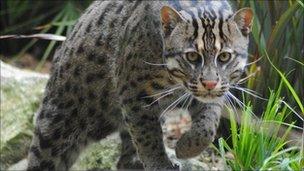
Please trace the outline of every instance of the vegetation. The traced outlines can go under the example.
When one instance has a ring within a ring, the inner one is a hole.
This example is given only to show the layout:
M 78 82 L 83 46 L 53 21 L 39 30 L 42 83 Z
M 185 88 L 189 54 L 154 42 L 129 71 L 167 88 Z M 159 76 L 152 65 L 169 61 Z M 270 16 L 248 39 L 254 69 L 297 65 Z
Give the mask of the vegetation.
M 300 170 L 304 167 L 300 160 L 303 160 L 303 151 L 297 146 L 286 147 L 286 145 L 292 141 L 286 138 L 293 128 L 302 130 L 303 128 L 295 126 L 294 123 L 290 124 L 285 123 L 286 117 L 293 112 L 280 96 L 283 84 L 290 84 L 282 74 L 282 81 L 277 91 L 276 92 L 270 91 L 270 96 L 261 120 L 255 121 L 254 116 L 252 112 L 250 103 L 248 103 L 248 107 L 244 109 L 240 126 L 237 125 L 235 117 L 233 114 L 234 112 L 230 110 L 230 120 L 232 145 L 230 145 L 222 138 L 219 139 L 219 152 L 226 162 L 227 165 L 234 170 Z M 225 155 L 226 151 L 231 152 L 233 157 L 228 159 Z M 287 124 L 287 128 L 281 136 L 280 134 L 281 128 L 286 126 Z M 301 101 L 298 105 L 302 106 Z
M 244 80 L 243 86 L 249 88 L 240 90 L 245 94 L 240 94 L 239 97 L 244 99 L 240 102 L 244 109 L 242 120 L 242 124 L 238 126 L 235 121 L 233 115 L 234 111 L 231 111 L 231 122 L 230 120 L 232 146 L 223 138 L 219 140 L 220 147 L 219 151 L 222 156 L 226 160 L 227 166 L 235 170 L 264 170 L 269 169 L 280 170 L 301 170 L 304 166 L 304 150 L 294 146 L 287 146 L 286 136 L 291 131 L 300 128 L 303 132 L 303 124 L 304 112 L 303 108 L 304 86 L 304 31 L 304 3 L 299 0 L 267 1 L 237 0 L 232 2 L 233 6 L 237 9 L 244 7 L 249 7 L 253 9 L 255 17 L 252 30 L 249 61 L 247 76 Z M 0 35 L 11 34 L 19 34 L 50 33 L 64 36 L 71 31 L 73 25 L 84 9 L 90 4 L 91 0 L 79 1 L 68 0 L 64 1 L 55 1 L 13 0 L 15 1 L 6 0 L 1 2 L 0 23 L 1 27 L 0 31 Z M 11 56 L 10 61 L 18 60 L 26 53 L 30 53 L 38 57 L 40 61 L 36 69 L 40 70 L 43 63 L 51 57 L 57 44 L 56 41 L 34 40 L 8 40 L 5 44 L 1 41 L 2 55 Z M 259 130 L 257 132 L 257 125 L 252 125 L 254 114 L 258 115 L 262 118 L 258 124 Z M 268 122 L 275 123 L 271 136 L 265 133 L 268 128 Z M 287 126 L 287 130 L 284 136 L 278 137 L 279 130 L 283 125 Z M 233 155 L 233 159 L 225 157 L 224 152 L 230 151 Z M 1 92 L 6 90 L 1 87 Z M 34 3 L 36 8 L 32 8 Z M 275 90 L 277 91 L 269 91 L 269 89 Z

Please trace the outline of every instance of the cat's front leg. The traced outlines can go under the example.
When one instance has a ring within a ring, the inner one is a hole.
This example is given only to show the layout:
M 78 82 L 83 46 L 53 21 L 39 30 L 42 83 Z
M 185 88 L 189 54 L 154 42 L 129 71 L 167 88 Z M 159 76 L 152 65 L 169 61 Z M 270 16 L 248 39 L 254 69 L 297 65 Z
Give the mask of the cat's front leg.
M 157 104 L 148 107 L 143 107 L 151 102 L 145 97 L 145 93 L 139 93 L 136 98 L 132 98 L 125 96 L 130 100 L 125 100 L 124 107 L 124 113 L 123 111 L 124 118 L 133 142 L 137 150 L 140 159 L 143 164 L 145 169 L 150 170 L 171 169 L 175 169 L 175 166 L 171 162 L 166 154 L 165 149 L 163 142 L 163 136 L 161 127 L 158 116 L 160 109 Z M 141 101 L 143 100 L 147 100 L 146 104 Z
M 186 158 L 191 158 L 196 156 L 200 154 L 209 144 L 213 142 L 216 134 L 217 126 L 218 128 L 221 112 L 221 105 L 216 103 L 209 103 L 203 104 L 195 102 L 189 107 L 189 112 L 192 118 L 192 125 L 190 130 L 183 135 L 179 140 L 176 145 L 176 156 L 183 159 Z

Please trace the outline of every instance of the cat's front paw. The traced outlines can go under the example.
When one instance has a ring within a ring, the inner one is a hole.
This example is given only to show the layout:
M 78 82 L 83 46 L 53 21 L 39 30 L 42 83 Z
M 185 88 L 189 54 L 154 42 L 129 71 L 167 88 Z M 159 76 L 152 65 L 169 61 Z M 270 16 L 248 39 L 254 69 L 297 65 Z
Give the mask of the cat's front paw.
M 180 159 L 184 159 L 191 158 L 198 156 L 209 144 L 209 143 L 213 141 L 201 141 L 203 140 L 199 137 L 192 136 L 189 132 L 187 132 L 180 138 L 176 145 L 175 149 L 176 157 Z

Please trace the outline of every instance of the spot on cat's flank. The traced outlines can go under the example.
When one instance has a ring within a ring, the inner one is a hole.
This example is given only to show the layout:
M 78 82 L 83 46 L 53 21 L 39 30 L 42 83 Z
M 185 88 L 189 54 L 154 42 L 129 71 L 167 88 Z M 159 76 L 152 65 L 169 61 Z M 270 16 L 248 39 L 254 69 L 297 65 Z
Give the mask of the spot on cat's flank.
M 98 25 L 102 25 L 105 17 L 106 15 L 109 11 L 111 9 L 112 5 L 108 4 L 105 6 L 105 10 L 104 8 L 103 11 L 100 15 L 97 22 Z
M 92 23 L 91 22 L 87 25 L 86 30 L 87 33 L 91 31 Z
M 128 89 L 128 85 L 124 85 L 121 89 L 119 93 L 121 95 Z
M 71 88 L 71 84 L 70 81 L 67 81 L 64 86 L 65 92 L 69 92 Z
M 74 39 L 77 32 L 75 29 L 69 37 L 69 40 Z
M 139 66 L 134 64 L 134 65 L 131 66 L 131 71 L 134 71 L 140 68 Z
M 147 142 L 143 143 L 144 147 L 145 145 L 146 147 L 151 145 L 151 142 L 150 141 L 145 141 Z
M 110 22 L 109 26 L 110 28 L 114 28 L 115 24 L 116 22 L 117 24 L 117 18 L 115 18 Z
M 46 149 L 51 147 L 52 145 L 51 141 L 52 143 L 52 141 L 48 139 L 45 139 L 41 134 L 40 132 L 38 136 L 39 136 L 39 145 L 41 149 Z
M 67 64 L 66 62 L 65 69 L 65 70 L 69 70 L 71 66 L 71 63 L 69 61 Z
M 96 57 L 96 56 L 95 52 L 90 52 L 88 56 L 87 57 L 89 61 L 93 61 Z
M 40 168 L 44 170 L 45 169 L 50 170 L 54 170 L 55 168 L 55 166 L 53 162 L 49 160 L 43 160 L 40 164 Z
M 78 65 L 79 66 L 76 66 L 73 72 L 73 75 L 76 77 L 80 75 L 81 73 L 82 66 Z
M 57 123 L 62 121 L 64 117 L 61 113 L 57 113 L 53 118 L 52 120 L 52 124 L 57 124 Z
M 79 54 L 83 53 L 84 52 L 84 48 L 83 45 L 84 47 L 83 43 L 81 43 L 78 48 L 76 52 Z
M 85 97 L 83 96 L 79 96 L 78 99 L 78 101 L 80 105 L 83 104 L 84 100 L 85 102 Z
M 140 111 L 140 107 L 138 106 L 133 106 L 131 109 L 132 112 L 139 112 Z
M 62 97 L 64 93 L 63 87 L 59 87 L 61 88 L 58 88 L 57 92 L 57 96 L 60 97 Z
M 70 115 L 72 118 L 76 118 L 78 114 L 78 110 L 79 109 L 75 108 L 71 111 Z
M 96 46 L 98 47 L 102 45 L 103 36 L 101 33 L 100 36 L 96 39 L 95 43 L 95 47 Z
M 101 107 L 102 110 L 107 110 L 108 106 L 108 103 L 104 95 L 102 98 L 101 96 L 99 103 Z
M 86 77 L 86 82 L 87 84 L 91 84 L 94 80 L 95 82 L 95 74 L 90 73 L 90 75 L 89 73 Z
M 133 55 L 129 54 L 128 54 L 126 59 L 128 62 L 131 58 L 132 60 Z
M 137 83 L 136 82 L 132 80 L 133 81 L 129 81 L 131 82 L 129 83 L 131 87 L 135 88 L 136 86 L 137 88 Z
M 73 106 L 74 104 L 74 100 L 71 99 L 69 100 L 64 104 L 64 108 L 67 109 Z
M 54 140 L 58 140 L 61 136 L 62 130 L 62 128 L 58 128 L 54 130 L 51 136 L 51 138 L 54 142 Z
M 143 138 L 140 137 L 135 140 L 139 143 L 142 143 L 143 142 Z
M 92 106 L 88 108 L 88 116 L 91 117 L 95 115 L 96 113 L 96 108 Z
M 187 146 L 190 147 L 192 146 L 192 141 L 189 139 L 187 143 Z
M 195 144 L 196 146 L 200 146 L 200 141 L 197 137 L 195 140 Z
M 210 129 L 209 131 L 208 129 L 208 133 L 211 137 L 212 136 L 214 135 L 214 131 Z
M 103 71 L 99 71 L 99 73 L 98 73 L 94 76 L 98 79 L 104 79 L 105 77 L 105 73 Z
M 89 90 L 88 94 L 88 98 L 91 100 L 93 100 L 97 98 L 97 96 L 94 92 L 93 90 Z
M 62 150 L 60 145 L 58 145 L 54 146 L 51 150 L 51 156 L 53 157 L 57 157 L 59 154 L 61 150 Z
M 133 98 L 125 98 L 122 100 L 122 104 L 124 104 L 124 105 L 133 103 Z
M 125 5 L 120 5 L 115 12 L 116 14 L 120 14 L 124 6 Z
M 97 61 L 96 59 L 97 64 L 101 65 L 105 64 L 106 60 L 104 56 L 98 56 Z
M 75 94 L 79 93 L 79 88 L 77 84 L 74 84 L 72 88 L 72 92 Z
M 206 130 L 203 130 L 203 133 L 204 137 L 207 137 L 208 135 Z

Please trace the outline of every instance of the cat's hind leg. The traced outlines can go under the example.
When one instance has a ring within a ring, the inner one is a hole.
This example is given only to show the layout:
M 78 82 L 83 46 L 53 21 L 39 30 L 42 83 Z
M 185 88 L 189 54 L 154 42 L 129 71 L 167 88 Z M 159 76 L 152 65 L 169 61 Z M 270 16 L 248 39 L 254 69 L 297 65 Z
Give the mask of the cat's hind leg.
M 74 119 L 70 117 L 77 114 L 77 109 L 71 111 L 67 113 L 66 112 L 62 112 L 52 105 L 48 107 L 44 107 L 38 114 L 36 121 L 36 125 L 32 142 L 28 156 L 28 170 L 68 170 L 77 158 L 81 150 L 87 145 L 87 141 L 86 134 L 83 127 L 86 127 L 86 120 L 82 119 Z M 82 125 L 82 127 L 76 125 Z
M 144 168 L 137 154 L 136 149 L 133 144 L 131 138 L 131 137 L 127 130 L 123 130 L 121 131 L 120 132 L 120 137 L 122 142 L 121 155 L 117 164 L 117 169 L 142 169 Z

